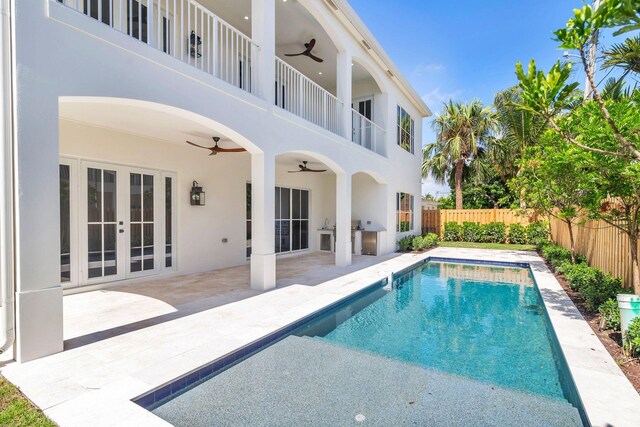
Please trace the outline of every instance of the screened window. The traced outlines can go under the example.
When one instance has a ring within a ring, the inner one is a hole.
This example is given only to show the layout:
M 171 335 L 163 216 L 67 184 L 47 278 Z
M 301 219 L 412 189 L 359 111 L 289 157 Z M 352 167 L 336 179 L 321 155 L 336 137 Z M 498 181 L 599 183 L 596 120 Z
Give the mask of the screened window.
M 401 107 L 397 105 L 397 144 L 407 151 L 413 154 L 414 152 L 414 141 L 415 123 L 411 116 Z
M 400 192 L 402 193 L 397 193 L 396 204 L 396 232 L 405 232 L 413 230 L 414 226 L 414 214 L 413 210 L 414 202 L 414 196 L 410 194 Z
M 275 187 L 275 253 L 289 252 L 307 249 L 309 248 L 309 190 L 279 187 Z M 247 182 L 246 189 L 246 235 L 247 247 L 246 252 L 248 258 L 251 254 L 251 184 Z

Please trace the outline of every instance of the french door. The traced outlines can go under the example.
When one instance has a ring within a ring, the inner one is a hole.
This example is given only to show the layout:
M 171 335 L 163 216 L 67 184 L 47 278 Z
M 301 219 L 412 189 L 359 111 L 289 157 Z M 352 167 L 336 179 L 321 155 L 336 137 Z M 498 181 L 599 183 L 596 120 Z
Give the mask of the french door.
M 82 161 L 79 170 L 80 185 L 79 198 L 79 225 L 80 277 L 82 284 L 100 283 L 147 275 L 156 273 L 165 266 L 165 232 L 164 219 L 166 212 L 163 202 L 166 197 L 165 181 L 159 171 Z

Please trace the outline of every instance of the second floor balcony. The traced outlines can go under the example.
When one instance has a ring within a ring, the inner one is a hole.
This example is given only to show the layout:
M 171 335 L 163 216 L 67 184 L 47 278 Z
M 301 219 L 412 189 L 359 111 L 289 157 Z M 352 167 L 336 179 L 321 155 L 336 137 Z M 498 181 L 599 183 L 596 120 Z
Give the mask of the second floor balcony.
M 260 63 L 262 46 L 252 38 L 252 20 L 259 18 L 252 13 L 252 0 L 113 0 L 49 0 L 70 8 L 111 28 L 237 88 L 257 96 L 265 92 L 260 89 L 260 73 L 264 73 L 264 64 Z M 323 28 L 313 16 L 300 3 L 276 1 L 275 6 L 275 49 L 274 102 L 276 106 L 378 154 L 385 155 L 385 128 L 377 124 L 385 121 L 382 113 L 388 109 L 382 102 L 382 93 L 375 81 L 365 69 L 354 61 L 351 74 L 351 105 L 338 98 L 338 51 Z M 314 39 L 311 55 L 298 55 L 306 50 Z

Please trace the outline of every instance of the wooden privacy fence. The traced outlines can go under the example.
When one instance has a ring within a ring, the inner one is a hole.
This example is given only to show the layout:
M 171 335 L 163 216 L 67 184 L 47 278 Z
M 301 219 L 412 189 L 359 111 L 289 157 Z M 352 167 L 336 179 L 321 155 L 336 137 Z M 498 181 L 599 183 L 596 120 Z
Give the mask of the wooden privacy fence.
M 577 253 L 585 256 L 589 265 L 600 269 L 616 277 L 620 277 L 628 288 L 632 285 L 632 268 L 629 241 L 628 237 L 617 229 L 603 221 L 588 221 L 583 224 L 574 226 L 573 229 L 575 249 Z M 570 249 L 570 241 L 567 224 L 556 218 L 551 219 L 551 228 L 552 240 L 565 248 Z
M 459 224 L 466 222 L 474 222 L 484 224 L 494 222 L 503 222 L 508 226 L 509 224 L 518 223 L 525 226 L 536 219 L 530 215 L 518 215 L 518 211 L 507 209 L 464 209 L 460 210 L 446 209 L 441 210 L 422 210 L 422 229 L 423 233 L 430 232 L 434 232 L 442 236 L 445 222 L 456 222 Z

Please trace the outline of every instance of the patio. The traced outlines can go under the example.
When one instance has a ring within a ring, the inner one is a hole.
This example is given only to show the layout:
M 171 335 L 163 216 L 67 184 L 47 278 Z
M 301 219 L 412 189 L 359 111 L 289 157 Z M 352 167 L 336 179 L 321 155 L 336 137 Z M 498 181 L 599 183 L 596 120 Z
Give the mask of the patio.
M 64 296 L 64 328 L 65 350 L 71 349 L 160 324 L 259 295 L 264 292 L 251 289 L 249 283 L 249 264 L 197 274 L 154 278 L 131 284 L 118 285 L 101 290 L 73 294 Z M 314 286 L 394 257 L 398 254 L 376 257 L 366 256 L 354 256 L 352 266 L 340 268 L 334 265 L 333 253 L 314 252 L 298 256 L 280 258 L 277 262 L 277 289 L 297 284 L 308 286 Z

